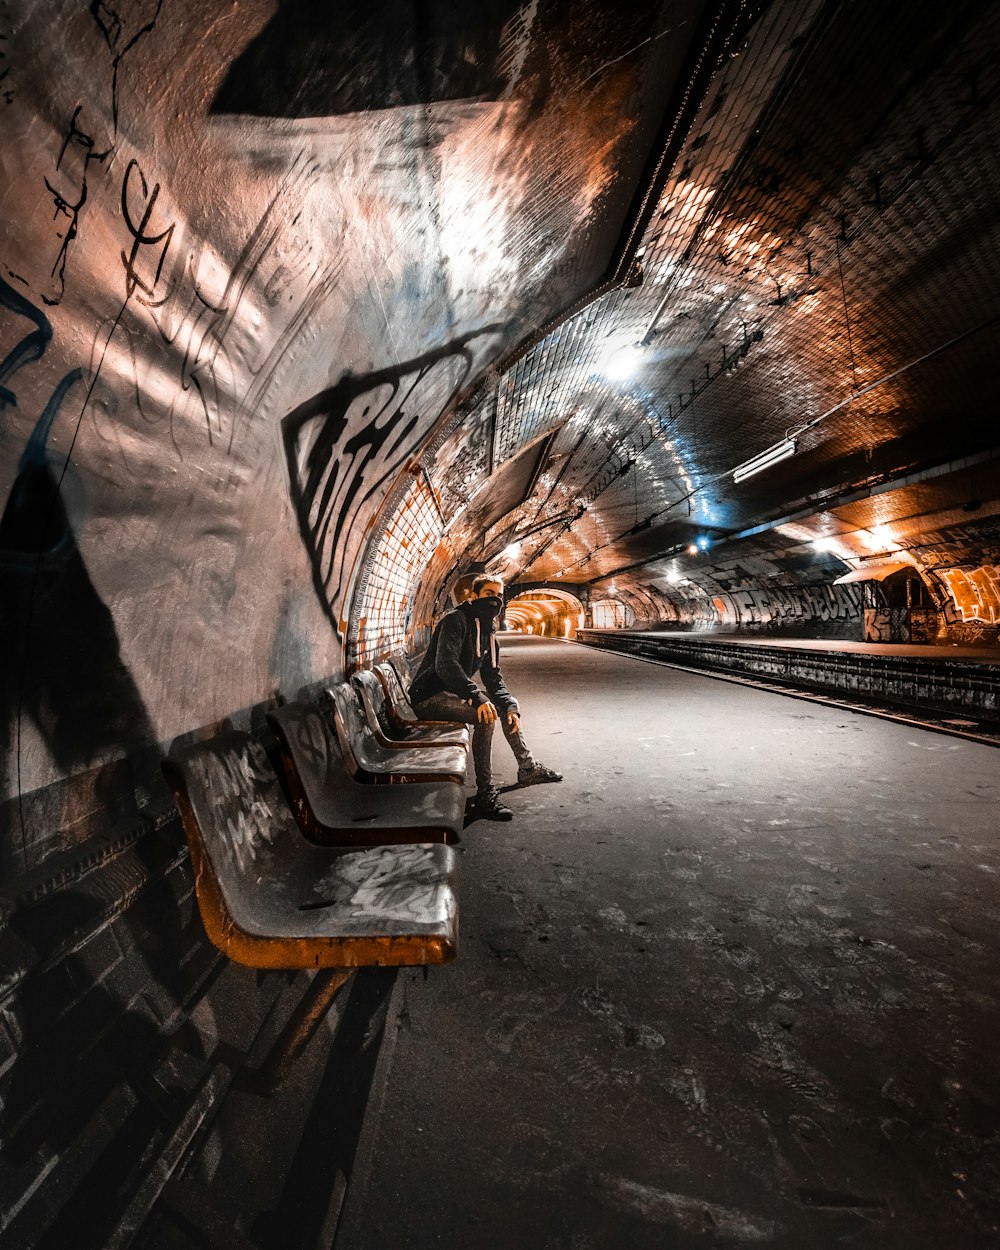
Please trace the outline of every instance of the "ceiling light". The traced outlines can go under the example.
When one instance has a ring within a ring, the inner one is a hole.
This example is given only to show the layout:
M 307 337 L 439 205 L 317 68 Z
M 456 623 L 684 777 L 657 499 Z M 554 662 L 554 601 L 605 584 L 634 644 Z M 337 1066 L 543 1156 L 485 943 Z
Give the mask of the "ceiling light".
M 603 357 L 599 367 L 604 376 L 610 380 L 617 381 L 627 380 L 635 371 L 641 359 L 641 350 L 634 345 L 628 344 L 611 349 Z
M 793 438 L 788 438 L 783 441 L 774 445 L 753 458 L 736 467 L 733 471 L 734 482 L 738 483 L 750 477 L 795 454 L 797 450 L 797 440 Z
M 858 537 L 872 552 L 891 553 L 902 550 L 900 543 L 894 538 L 892 530 L 887 525 L 876 525 L 867 530 L 860 530 L 856 532 Z

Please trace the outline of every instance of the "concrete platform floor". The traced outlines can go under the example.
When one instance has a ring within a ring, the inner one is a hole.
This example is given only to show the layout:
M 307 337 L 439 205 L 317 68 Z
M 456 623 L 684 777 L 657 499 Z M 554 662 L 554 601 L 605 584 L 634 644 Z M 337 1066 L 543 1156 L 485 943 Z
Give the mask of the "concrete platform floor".
M 464 837 L 460 959 L 449 967 L 400 974 L 386 1053 L 338 1234 L 336 1250 L 666 1250 L 758 1246 L 806 1250 L 983 1250 L 1000 1245 L 1000 1001 L 999 752 L 992 748 L 566 643 L 505 636 L 504 672 L 523 705 L 525 731 L 539 758 L 567 773 L 563 784 L 511 791 L 512 824 L 472 823 Z M 499 738 L 494 752 L 502 777 L 514 781 L 513 761 Z

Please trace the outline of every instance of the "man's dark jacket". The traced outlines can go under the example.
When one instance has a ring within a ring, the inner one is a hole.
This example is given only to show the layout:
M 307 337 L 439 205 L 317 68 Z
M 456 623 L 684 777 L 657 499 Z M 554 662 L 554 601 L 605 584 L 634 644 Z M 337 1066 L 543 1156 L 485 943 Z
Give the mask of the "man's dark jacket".
M 499 665 L 499 646 L 490 620 L 474 610 L 475 600 L 469 600 L 447 613 L 436 626 L 428 649 L 410 685 L 409 696 L 411 704 L 416 705 L 442 692 L 454 694 L 478 707 L 491 700 L 502 714 L 518 711 L 518 703 L 505 686 Z M 481 675 L 487 694 L 483 693 L 471 678 L 477 673 Z

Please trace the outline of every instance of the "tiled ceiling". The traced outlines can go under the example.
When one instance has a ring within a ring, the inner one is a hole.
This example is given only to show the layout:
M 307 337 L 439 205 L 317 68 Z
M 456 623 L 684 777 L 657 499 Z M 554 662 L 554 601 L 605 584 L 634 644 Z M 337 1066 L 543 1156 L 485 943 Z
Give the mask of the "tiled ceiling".
M 464 423 L 465 449 L 450 465 L 440 457 L 433 473 L 445 498 L 458 498 L 454 482 L 474 464 L 499 466 L 543 434 L 556 431 L 532 497 L 495 530 L 495 543 L 475 555 L 512 578 L 590 582 L 706 538 L 714 544 L 801 509 L 820 513 L 847 491 L 883 485 L 992 448 L 998 443 L 995 364 L 1000 346 L 1000 214 L 995 183 L 1000 124 L 1000 5 L 771 3 L 716 73 L 681 144 L 644 233 L 632 275 L 527 345 L 478 397 Z M 739 485 L 732 469 L 790 435 L 798 440 L 795 456 Z M 934 508 L 959 507 L 968 496 L 960 476 L 937 481 Z M 874 516 L 871 503 L 854 503 L 854 518 Z

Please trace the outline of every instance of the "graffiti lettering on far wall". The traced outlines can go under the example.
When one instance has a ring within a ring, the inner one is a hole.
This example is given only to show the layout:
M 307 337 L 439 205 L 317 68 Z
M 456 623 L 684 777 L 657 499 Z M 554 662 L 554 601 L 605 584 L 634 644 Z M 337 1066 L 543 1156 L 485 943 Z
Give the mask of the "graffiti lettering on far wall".
M 959 618 L 964 622 L 976 621 L 991 624 L 1000 623 L 1000 568 L 992 564 L 972 569 L 937 569 L 936 574 L 948 588 Z

